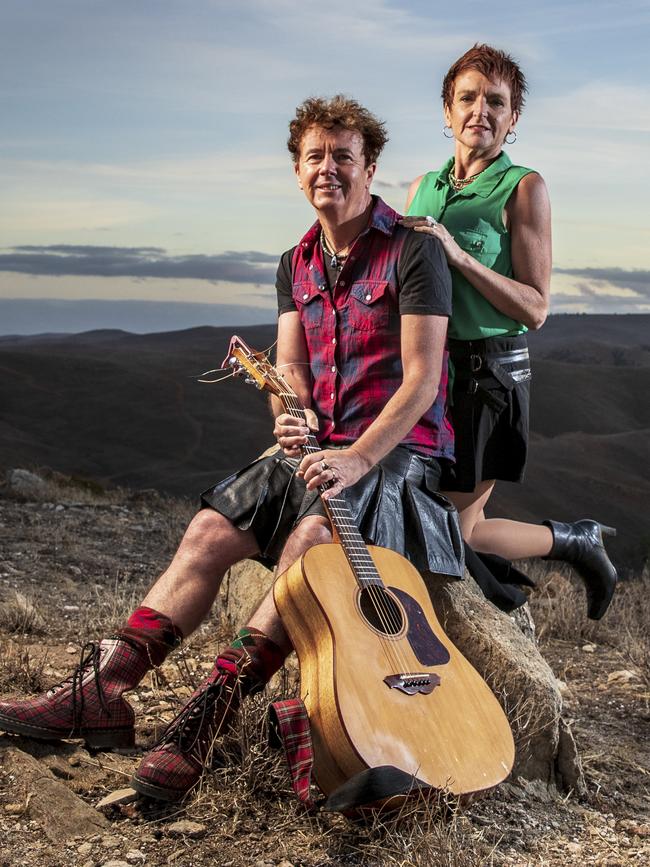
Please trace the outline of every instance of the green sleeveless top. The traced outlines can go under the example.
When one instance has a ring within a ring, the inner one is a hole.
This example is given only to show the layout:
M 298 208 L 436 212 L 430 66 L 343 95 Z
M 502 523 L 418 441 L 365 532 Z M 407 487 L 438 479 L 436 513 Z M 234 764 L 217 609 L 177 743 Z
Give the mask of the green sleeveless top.
M 408 211 L 408 215 L 419 216 L 429 215 L 440 221 L 456 240 L 460 247 L 485 266 L 507 277 L 513 277 L 510 249 L 510 236 L 503 223 L 503 210 L 510 196 L 522 178 L 534 170 L 513 165 L 506 153 L 502 154 L 470 184 L 456 192 L 448 183 L 448 173 L 455 163 L 453 157 L 444 164 L 439 172 L 428 172 L 423 178 Z M 473 340 L 497 336 L 511 336 L 527 331 L 525 326 L 500 312 L 456 269 L 452 267 L 452 317 L 449 324 L 449 337 L 461 340 Z

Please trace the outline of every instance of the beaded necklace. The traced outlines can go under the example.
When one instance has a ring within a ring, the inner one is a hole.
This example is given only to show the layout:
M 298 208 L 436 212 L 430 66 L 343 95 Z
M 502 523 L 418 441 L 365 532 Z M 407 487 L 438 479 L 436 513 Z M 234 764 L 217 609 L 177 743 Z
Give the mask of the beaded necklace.
M 448 179 L 450 185 L 455 191 L 459 191 L 474 181 L 485 169 L 482 170 L 466 178 L 455 178 L 453 167 L 449 170 Z

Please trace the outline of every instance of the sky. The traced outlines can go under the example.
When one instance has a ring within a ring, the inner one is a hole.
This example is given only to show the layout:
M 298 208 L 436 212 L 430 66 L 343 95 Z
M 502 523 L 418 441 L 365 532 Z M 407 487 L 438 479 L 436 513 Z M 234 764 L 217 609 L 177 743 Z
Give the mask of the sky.
M 487 42 L 512 53 L 523 67 L 531 89 L 509 153 L 514 162 L 538 169 L 548 184 L 553 210 L 552 312 L 650 312 L 650 90 L 646 49 L 650 41 L 649 0 L 553 0 L 527 5 L 511 0 L 449 4 L 430 0 L 318 0 L 55 0 L 2 0 L 0 7 L 0 335 L 115 327 L 138 332 L 275 321 L 274 275 L 279 255 L 297 241 L 313 220 L 313 212 L 297 187 L 286 144 L 288 122 L 304 97 L 344 92 L 358 99 L 386 122 L 391 137 L 377 169 L 374 191 L 402 210 L 409 182 L 422 172 L 439 168 L 452 152 L 444 135 L 439 86 L 449 65 L 475 42 Z

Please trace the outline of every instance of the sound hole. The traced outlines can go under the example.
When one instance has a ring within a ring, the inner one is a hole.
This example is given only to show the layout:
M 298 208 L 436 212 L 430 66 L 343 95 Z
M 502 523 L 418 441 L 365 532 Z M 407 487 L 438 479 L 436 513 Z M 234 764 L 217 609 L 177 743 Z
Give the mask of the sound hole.
M 359 599 L 359 607 L 362 615 L 373 628 L 386 635 L 395 635 L 402 631 L 404 625 L 404 621 L 401 609 L 391 595 L 385 589 L 374 585 L 362 589 Z

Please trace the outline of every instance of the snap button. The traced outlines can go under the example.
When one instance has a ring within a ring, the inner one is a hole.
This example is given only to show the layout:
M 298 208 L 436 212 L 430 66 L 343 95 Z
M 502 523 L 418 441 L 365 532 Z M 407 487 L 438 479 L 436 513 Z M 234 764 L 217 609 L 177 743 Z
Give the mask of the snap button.
M 339 285 L 343 287 L 346 285 L 344 280 L 339 280 Z
M 369 293 L 365 295 L 365 299 L 366 301 L 370 301 L 372 299 L 372 295 Z
M 309 296 L 309 294 L 308 293 L 304 293 L 303 296 L 303 300 L 307 300 Z
M 331 372 L 335 373 L 336 371 L 336 366 L 332 366 L 331 368 Z

